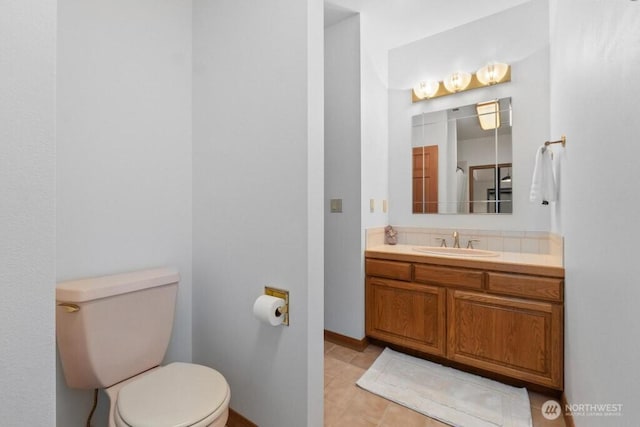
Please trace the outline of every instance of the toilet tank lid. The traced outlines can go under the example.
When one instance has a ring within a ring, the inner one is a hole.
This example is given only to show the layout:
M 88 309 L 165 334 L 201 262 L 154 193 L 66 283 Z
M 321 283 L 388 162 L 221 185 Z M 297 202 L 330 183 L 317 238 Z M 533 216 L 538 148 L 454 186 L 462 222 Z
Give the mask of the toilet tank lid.
M 180 279 L 179 273 L 175 270 L 168 268 L 157 268 L 118 274 L 59 282 L 56 287 L 56 300 L 67 302 L 84 302 L 159 286 L 178 283 Z

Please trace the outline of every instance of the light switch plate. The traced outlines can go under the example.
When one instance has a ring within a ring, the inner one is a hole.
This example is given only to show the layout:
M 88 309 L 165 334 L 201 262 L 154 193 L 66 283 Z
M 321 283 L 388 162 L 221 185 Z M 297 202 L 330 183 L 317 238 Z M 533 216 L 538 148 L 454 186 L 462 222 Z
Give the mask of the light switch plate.
M 388 208 L 387 201 L 385 198 L 382 202 L 382 209 L 383 213 L 387 213 Z
M 341 213 L 342 211 L 342 199 L 331 199 L 330 202 L 330 212 L 333 213 Z
M 375 210 L 375 199 L 370 199 L 370 213 L 373 213 Z

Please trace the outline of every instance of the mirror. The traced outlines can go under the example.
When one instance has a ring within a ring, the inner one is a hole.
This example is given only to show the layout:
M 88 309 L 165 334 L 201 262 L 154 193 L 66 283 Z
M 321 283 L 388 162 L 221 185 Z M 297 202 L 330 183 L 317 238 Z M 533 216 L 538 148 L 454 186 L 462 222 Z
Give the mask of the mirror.
M 412 213 L 417 214 L 421 213 L 460 214 L 512 214 L 512 115 L 511 98 L 502 98 L 440 111 L 423 113 L 412 117 Z
M 512 213 L 512 201 L 511 196 L 512 192 L 510 171 L 512 168 L 511 162 L 507 164 L 499 164 L 497 169 L 495 165 L 489 165 L 471 166 L 469 169 L 469 193 L 470 197 L 469 208 L 469 213 Z

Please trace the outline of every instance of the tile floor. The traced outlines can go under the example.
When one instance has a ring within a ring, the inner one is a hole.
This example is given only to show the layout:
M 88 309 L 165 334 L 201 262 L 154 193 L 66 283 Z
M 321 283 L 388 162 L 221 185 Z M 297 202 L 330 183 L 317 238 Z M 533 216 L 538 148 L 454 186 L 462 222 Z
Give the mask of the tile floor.
M 367 427 L 371 426 L 384 427 L 446 427 L 446 424 L 403 407 L 357 387 L 355 383 L 374 361 L 383 349 L 377 346 L 369 345 L 362 353 L 325 341 L 324 346 L 325 363 L 324 382 L 324 427 Z M 546 420 L 542 415 L 540 407 L 549 397 L 533 392 L 529 392 L 534 427 L 566 427 L 562 417 L 552 421 Z

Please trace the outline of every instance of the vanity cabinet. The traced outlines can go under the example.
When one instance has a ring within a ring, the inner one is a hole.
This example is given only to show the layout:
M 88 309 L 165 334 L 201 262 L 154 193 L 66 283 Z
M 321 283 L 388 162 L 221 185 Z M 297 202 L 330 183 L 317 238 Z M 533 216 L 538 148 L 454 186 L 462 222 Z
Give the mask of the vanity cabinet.
M 450 259 L 446 265 L 437 264 L 438 259 L 431 257 L 428 262 L 418 257 L 408 261 L 385 260 L 366 257 L 366 333 L 369 337 L 447 359 L 460 364 L 550 388 L 561 390 L 563 385 L 563 277 L 556 272 L 551 275 L 523 273 L 521 269 L 488 262 L 487 268 L 470 268 L 468 262 L 459 267 Z

